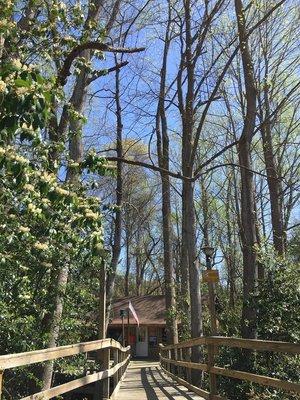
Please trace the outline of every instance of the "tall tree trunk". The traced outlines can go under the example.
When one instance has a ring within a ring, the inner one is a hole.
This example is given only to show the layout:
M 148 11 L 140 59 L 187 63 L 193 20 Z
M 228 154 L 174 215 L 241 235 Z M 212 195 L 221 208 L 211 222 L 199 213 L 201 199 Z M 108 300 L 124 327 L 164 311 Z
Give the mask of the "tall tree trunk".
M 167 339 L 168 343 L 178 343 L 178 335 L 176 301 L 176 293 L 174 283 L 173 251 L 172 250 L 172 238 L 171 215 L 171 203 L 170 184 L 169 177 L 165 175 L 166 176 L 161 176 L 162 180 L 162 208 L 163 224 L 164 268 L 165 288 L 166 308 L 167 316 L 166 314 L 167 330 Z
M 69 120 L 69 156 L 72 161 L 78 163 L 82 162 L 83 154 L 82 131 L 82 123 L 75 118 L 70 117 Z M 72 96 L 70 100 L 71 107 L 78 113 L 82 114 L 84 110 L 87 92 L 87 85 L 88 73 L 84 68 L 80 73 L 75 84 Z M 77 184 L 80 178 L 80 175 L 77 169 L 69 167 L 67 171 L 67 181 L 74 184 Z M 89 49 L 81 55 L 89 62 L 91 55 Z
M 138 251 L 136 254 L 135 262 L 136 264 L 136 296 L 140 296 L 141 294 L 141 262 L 139 250 Z
M 257 246 L 260 248 L 261 246 L 261 239 L 260 226 L 258 218 L 258 214 L 257 205 L 255 201 L 254 200 L 254 205 L 256 221 L 255 223 L 256 239 Z M 262 262 L 259 259 L 255 262 L 257 262 L 257 274 L 258 284 L 264 280 L 265 276 L 265 268 Z
M 60 270 L 58 275 L 57 282 L 57 293 L 55 299 L 55 306 L 51 321 L 49 333 L 49 337 L 47 347 L 48 348 L 56 347 L 59 338 L 60 326 L 63 310 L 64 297 L 66 290 L 68 278 L 69 270 L 69 265 L 65 264 Z M 53 361 L 47 362 L 43 368 L 43 378 L 42 376 L 43 384 L 43 390 L 49 389 L 51 387 L 53 371 Z
M 243 265 L 243 304 L 241 329 L 242 337 L 249 338 L 256 338 L 256 310 L 254 305 L 250 304 L 251 296 L 255 293 L 257 277 L 257 267 L 255 246 L 256 242 L 256 237 L 254 197 L 254 188 L 251 158 L 251 144 L 255 128 L 256 110 L 256 90 L 254 76 L 252 59 L 250 54 L 246 28 L 246 24 L 243 5 L 241 0 L 235 0 L 235 8 L 237 20 L 239 41 L 242 60 L 247 102 L 246 109 L 246 114 L 242 134 L 238 146 L 238 150 L 241 178 L 241 209 L 242 241 Z
M 114 224 L 114 234 L 112 250 L 112 258 L 110 266 L 110 270 L 107 276 L 107 322 L 109 318 L 114 288 L 116 272 L 121 251 L 122 225 L 122 211 L 121 211 L 123 196 L 123 170 L 122 161 L 117 161 L 117 174 L 116 197 L 116 208 Z M 117 126 L 117 156 L 120 160 L 123 156 L 123 139 L 122 135 L 123 131 L 122 112 L 120 97 L 120 70 L 117 68 L 115 78 L 116 90 L 115 95 Z
M 190 297 L 191 317 L 191 337 L 198 337 L 203 334 L 202 319 L 199 267 L 196 258 L 196 231 L 194 201 L 194 183 L 189 180 L 184 180 L 182 187 L 183 220 L 182 229 L 183 245 L 187 250 L 187 256 L 189 276 Z M 186 49 L 185 54 L 185 60 L 187 75 L 187 91 L 185 99 L 185 111 L 183 117 L 182 150 L 182 174 L 187 177 L 192 177 L 193 173 L 192 157 L 193 149 L 194 110 L 194 96 L 195 66 L 193 58 L 192 45 L 193 41 L 191 23 L 191 6 L 190 1 L 186 0 L 184 4 L 186 29 L 185 30 Z M 192 361 L 199 362 L 200 356 L 200 348 L 194 347 L 192 353 Z
M 166 312 L 167 343 L 178 343 L 178 332 L 176 312 L 176 293 L 174 283 L 174 269 L 173 262 L 172 239 L 171 212 L 171 198 L 170 179 L 169 175 L 165 173 L 161 173 L 162 203 L 163 233 L 164 265 Z M 170 42 L 171 12 L 170 2 L 168 2 L 168 21 L 165 36 L 165 42 L 161 72 L 160 89 L 156 120 L 157 151 L 158 155 L 159 166 L 164 169 L 169 170 L 169 142 L 167 122 L 165 107 L 166 75 L 167 67 L 167 61 Z
M 181 60 L 177 76 L 177 84 L 179 108 L 182 121 L 182 150 L 181 159 L 183 176 L 190 178 L 193 176 L 193 163 L 194 139 L 193 135 L 195 126 L 194 105 L 195 61 L 193 57 L 193 39 L 191 23 L 191 2 L 187 0 L 184 3 L 184 15 L 185 25 L 181 32 L 182 36 L 182 43 L 185 42 L 185 48 L 181 48 Z M 190 308 L 190 333 L 192 338 L 202 336 L 203 332 L 202 321 L 202 312 L 200 286 L 199 266 L 197 261 L 196 242 L 196 231 L 194 201 L 194 183 L 188 179 L 184 179 L 182 185 L 182 246 L 181 263 L 182 279 L 188 278 Z M 191 361 L 200 363 L 201 355 L 200 347 L 192 347 Z M 196 385 L 201 385 L 201 374 L 197 371 L 192 371 L 192 383 Z M 185 70 L 186 75 L 185 84 L 183 76 Z M 185 290 L 184 282 L 181 287 Z M 185 299 L 186 292 L 182 294 Z M 183 94 L 183 88 L 187 91 Z
M 126 235 L 126 262 L 125 281 L 125 285 L 124 292 L 125 296 L 129 296 L 129 279 L 131 262 L 130 257 L 130 244 L 128 236 L 128 232 Z
M 264 95 L 265 119 L 261 126 L 261 132 L 263 144 L 263 150 L 265 165 L 266 165 L 267 181 L 270 199 L 272 228 L 274 248 L 279 255 L 283 255 L 285 251 L 285 237 L 283 223 L 283 214 L 280 199 L 280 194 L 281 190 L 280 185 L 273 146 L 270 117 L 269 94 L 267 84 L 265 84 L 264 91 Z
M 241 168 L 241 212 L 242 234 L 243 271 L 243 300 L 242 323 L 242 330 L 241 328 L 242 337 L 249 338 L 256 338 L 256 311 L 253 304 L 248 304 L 255 292 L 257 277 L 257 268 L 255 248 L 256 240 L 256 235 L 254 203 L 253 190 L 254 192 L 253 178 L 253 174 L 248 170 L 251 169 L 250 152 L 250 145 L 246 140 L 244 143 L 240 142 L 239 147 L 239 161 Z
M 237 244 L 234 239 L 233 230 L 234 232 L 235 222 L 234 218 L 230 209 L 230 201 L 232 194 L 232 181 L 230 177 L 228 181 L 225 209 L 226 224 L 227 246 L 225 249 L 225 257 L 227 266 L 228 274 L 229 298 L 229 307 L 234 307 L 235 303 L 237 290 L 236 289 L 236 266 L 235 251 Z
M 62 267 L 59 273 L 57 284 L 59 290 L 56 299 L 50 327 L 48 347 L 55 347 L 59 338 L 60 324 L 62 316 L 64 299 L 63 297 L 66 289 L 69 271 L 68 265 Z M 70 158 L 76 162 L 80 162 L 83 154 L 83 148 L 81 134 L 81 128 L 80 123 L 76 120 L 70 119 L 66 107 L 63 113 L 63 118 L 62 122 L 64 127 L 62 131 L 66 129 L 69 121 L 70 129 L 69 152 Z M 75 83 L 70 102 L 75 111 L 82 113 L 86 97 L 86 88 L 88 75 L 86 69 L 83 68 Z M 103 4 L 103 0 L 92 0 L 89 5 L 89 9 L 87 18 L 85 22 L 85 32 L 88 32 L 90 21 L 96 21 L 99 17 L 101 9 Z M 47 363 L 43 369 L 43 389 L 50 388 L 53 374 L 53 363 Z M 75 170 L 68 167 L 66 180 L 76 184 L 79 180 L 79 173 Z M 56 142 L 62 139 L 59 135 L 61 128 L 57 125 L 52 132 L 52 140 Z M 58 151 L 54 148 L 50 155 L 50 159 L 51 165 L 57 163 Z M 85 51 L 84 55 L 88 61 L 90 58 L 90 51 Z M 60 130 L 55 132 L 55 128 Z

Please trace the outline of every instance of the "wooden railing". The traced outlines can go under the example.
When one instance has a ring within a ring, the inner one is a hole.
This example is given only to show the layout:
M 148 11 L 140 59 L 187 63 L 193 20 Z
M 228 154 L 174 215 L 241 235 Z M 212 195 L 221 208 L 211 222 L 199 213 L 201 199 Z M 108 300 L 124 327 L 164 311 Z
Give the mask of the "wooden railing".
M 284 342 L 280 342 L 260 340 L 255 340 L 215 336 L 216 337 L 202 337 L 179 343 L 175 345 L 166 346 L 160 345 L 160 361 L 162 369 L 175 380 L 197 394 L 208 400 L 226 400 L 218 394 L 217 385 L 217 375 L 221 376 L 238 379 L 295 393 L 300 394 L 300 384 L 257 374 L 222 367 L 215 365 L 215 357 L 219 350 L 218 347 L 225 346 L 232 348 L 246 349 L 260 351 L 288 353 L 294 355 L 300 355 L 300 344 L 295 344 Z M 210 392 L 201 389 L 189 382 L 192 370 L 199 370 L 205 372 L 209 375 Z M 190 361 L 191 349 L 195 346 L 207 346 L 207 363 L 195 363 Z
M 83 353 L 94 352 L 96 360 L 101 367 L 101 371 L 87 374 L 77 379 L 71 381 L 23 398 L 19 400 L 47 400 L 74 390 L 92 383 L 96 383 L 96 390 L 99 390 L 99 394 L 94 397 L 98 399 L 110 399 L 114 397 L 118 389 L 130 360 L 130 346 L 123 348 L 119 342 L 112 339 L 104 339 L 95 341 L 81 343 L 35 351 L 0 356 L 0 400 L 2 391 L 4 371 L 10 369 L 42 362 L 50 362 L 57 359 L 77 355 Z

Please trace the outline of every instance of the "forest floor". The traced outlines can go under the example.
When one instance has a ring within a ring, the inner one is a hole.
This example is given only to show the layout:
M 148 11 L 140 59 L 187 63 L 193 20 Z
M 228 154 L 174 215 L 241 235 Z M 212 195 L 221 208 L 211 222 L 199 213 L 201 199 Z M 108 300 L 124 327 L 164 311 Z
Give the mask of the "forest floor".
M 179 385 L 165 374 L 162 371 L 158 362 L 148 361 L 131 361 L 117 397 L 118 400 L 166 400 L 203 400 L 203 398 L 191 392 L 183 386 Z

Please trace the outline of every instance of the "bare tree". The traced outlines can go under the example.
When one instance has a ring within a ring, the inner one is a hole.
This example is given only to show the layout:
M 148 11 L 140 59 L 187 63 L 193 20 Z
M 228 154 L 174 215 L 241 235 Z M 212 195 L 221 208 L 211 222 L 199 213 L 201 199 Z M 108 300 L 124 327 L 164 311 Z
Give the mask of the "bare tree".
M 170 178 L 167 173 L 161 171 L 162 209 L 163 231 L 165 289 L 166 304 L 167 338 L 168 343 L 178 343 L 178 332 L 176 314 L 176 301 L 174 281 L 173 255 L 172 246 L 171 211 L 171 193 Z M 165 107 L 166 85 L 167 64 L 172 32 L 171 33 L 172 14 L 170 1 L 168 1 L 168 17 L 164 40 L 164 46 L 162 64 L 160 75 L 160 86 L 156 117 L 156 129 L 157 147 L 158 163 L 159 167 L 165 170 L 169 170 L 169 141 L 167 119 Z

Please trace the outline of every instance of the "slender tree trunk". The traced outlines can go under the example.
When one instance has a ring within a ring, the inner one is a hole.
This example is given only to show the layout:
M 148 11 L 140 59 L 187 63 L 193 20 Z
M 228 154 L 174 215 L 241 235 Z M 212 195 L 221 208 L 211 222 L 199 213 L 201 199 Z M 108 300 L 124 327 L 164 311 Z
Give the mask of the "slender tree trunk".
M 171 199 L 170 178 L 167 174 L 161 173 L 162 203 L 163 233 L 164 263 L 165 292 L 166 308 L 167 343 L 178 343 L 178 335 L 176 301 L 176 293 L 174 283 L 174 270 L 172 244 L 171 206 Z M 169 170 L 169 142 L 167 120 L 165 109 L 166 74 L 167 68 L 167 61 L 170 42 L 171 12 L 170 2 L 168 2 L 168 22 L 165 35 L 165 42 L 161 72 L 160 89 L 156 120 L 157 151 L 158 155 L 159 166 L 164 169 Z
M 193 57 L 193 39 L 191 21 L 191 2 L 187 0 L 184 3 L 185 28 L 182 32 L 185 42 L 185 48 L 182 52 L 182 57 L 177 78 L 177 84 L 179 105 L 182 121 L 182 174 L 186 177 L 193 177 L 193 162 L 192 157 L 194 149 L 194 141 L 193 132 L 195 123 L 194 112 L 194 94 L 195 72 L 195 63 Z M 197 260 L 196 243 L 196 230 L 194 200 L 194 183 L 189 180 L 184 180 L 182 184 L 182 250 L 181 263 L 182 277 L 189 277 L 190 310 L 191 324 L 191 328 L 190 332 L 192 338 L 202 336 L 203 332 L 202 321 L 202 313 L 199 268 Z M 200 347 L 192 347 L 191 362 L 200 362 L 201 356 L 201 352 Z M 196 385 L 201 385 L 201 374 L 196 370 L 192 372 L 192 383 Z M 183 87 L 182 76 L 185 69 L 186 71 L 186 93 L 183 95 Z
M 254 201 L 254 205 L 256 221 L 255 224 L 256 238 L 256 242 L 259 247 L 261 247 L 261 238 L 260 227 L 258 219 L 258 215 L 257 206 L 255 200 Z M 257 274 L 258 284 L 264 280 L 265 276 L 265 268 L 262 262 L 259 261 L 261 260 L 257 260 Z
M 77 163 L 81 162 L 83 158 L 82 125 L 81 127 L 82 123 L 75 118 L 75 119 L 71 117 L 69 120 L 69 156 L 71 160 Z M 70 100 L 71 107 L 78 113 L 82 114 L 83 112 L 86 99 L 87 91 L 87 82 L 88 74 L 84 68 L 80 73 L 74 87 L 73 94 Z M 77 184 L 80 178 L 80 174 L 78 172 L 75 168 L 69 167 L 67 171 L 67 179 L 70 183 Z M 90 59 L 90 51 L 85 51 L 82 55 L 88 62 Z
M 79 75 L 76 80 L 70 102 L 72 108 L 78 113 L 82 113 L 85 105 L 87 92 L 89 73 L 88 68 L 84 67 L 81 70 Z M 69 144 L 69 153 L 70 159 L 76 162 L 81 162 L 83 155 L 83 145 L 81 128 L 82 122 L 69 116 L 70 127 Z M 90 0 L 88 14 L 84 25 L 85 41 L 90 37 L 90 25 L 98 22 L 104 2 L 103 0 Z M 112 12 L 106 26 L 107 34 L 109 33 L 118 12 L 120 4 L 120 0 L 116 0 L 112 9 Z M 80 177 L 75 168 L 68 168 L 67 173 L 67 180 L 73 183 L 77 183 Z M 84 50 L 81 55 L 85 60 L 86 63 L 90 62 L 92 55 L 92 50 Z
M 51 322 L 49 333 L 49 339 L 47 344 L 47 348 L 56 347 L 58 341 L 60 329 L 60 324 L 62 316 L 63 310 L 64 297 L 66 290 L 68 278 L 69 270 L 69 265 L 65 264 L 60 270 L 58 275 L 57 282 L 57 292 L 55 300 L 55 306 Z M 51 387 L 53 371 L 53 361 L 46 363 L 43 369 L 43 378 L 42 376 L 43 384 L 43 390 L 49 389 Z
M 189 272 L 190 301 L 191 313 L 191 337 L 197 337 L 202 336 L 203 332 L 202 325 L 202 313 L 200 287 L 200 278 L 199 263 L 197 262 L 196 243 L 196 234 L 194 200 L 194 185 L 187 181 L 183 183 L 183 225 L 182 227 L 183 237 L 182 241 L 187 250 L 188 257 L 187 257 Z
M 62 140 L 62 134 L 66 131 L 68 124 L 70 128 L 69 149 L 69 155 L 72 160 L 76 162 L 81 162 L 83 155 L 83 146 L 81 132 L 81 122 L 75 119 L 70 118 L 67 105 L 64 109 L 60 125 L 56 122 L 52 124 L 52 130 L 50 133 L 50 140 L 53 142 L 54 146 L 50 153 L 50 165 L 55 166 L 58 162 L 59 153 L 55 146 L 59 140 Z M 54 311 L 51 322 L 50 327 L 48 347 L 54 347 L 57 345 L 63 309 L 64 295 L 66 289 L 69 271 L 69 266 L 63 266 L 59 273 L 57 284 L 59 290 L 56 297 Z M 88 74 L 87 70 L 83 68 L 76 81 L 70 101 L 72 108 L 77 112 L 82 113 L 85 105 Z M 89 4 L 89 9 L 84 29 L 85 33 L 89 32 L 89 26 L 91 21 L 98 21 L 103 4 L 103 0 L 92 0 Z M 53 374 L 53 363 L 47 363 L 43 369 L 43 389 L 50 388 Z M 80 178 L 78 171 L 72 168 L 68 168 L 66 180 L 71 183 L 76 184 Z M 120 2 L 117 0 L 113 9 L 112 15 L 109 22 L 109 29 L 110 29 L 119 7 Z M 92 53 L 88 50 L 83 52 L 82 56 L 89 62 Z M 112 258 L 114 261 L 114 253 Z
M 267 181 L 270 199 L 272 228 L 274 248 L 279 255 L 283 255 L 285 251 L 285 241 L 283 223 L 283 214 L 280 199 L 280 183 L 277 169 L 275 161 L 275 156 L 273 146 L 270 117 L 270 110 L 268 89 L 265 84 L 264 92 L 265 120 L 261 126 L 261 130 L 263 145 L 264 160 L 266 165 Z
M 251 296 L 255 293 L 257 277 L 257 264 L 255 247 L 256 241 L 255 213 L 254 200 L 254 186 L 251 159 L 251 144 L 255 128 L 256 110 L 256 90 L 254 78 L 253 65 L 249 49 L 244 11 L 243 5 L 241 0 L 235 0 L 235 8 L 237 20 L 239 40 L 242 59 L 246 93 L 246 115 L 242 135 L 238 146 L 238 150 L 241 178 L 241 209 L 242 241 L 243 265 L 243 303 L 241 332 L 243 337 L 248 338 L 255 338 L 256 334 L 256 310 L 254 305 L 250 304 Z
M 255 292 L 257 277 L 257 268 L 255 248 L 256 240 L 256 234 L 253 193 L 254 189 L 252 173 L 246 169 L 251 169 L 250 154 L 250 144 L 245 142 L 239 145 L 239 160 L 241 167 L 241 211 L 242 233 L 243 272 L 243 301 L 242 324 L 242 337 L 249 338 L 255 338 L 256 334 L 256 311 L 253 304 L 248 304 Z
M 138 252 L 137 251 L 135 261 L 136 263 L 136 295 L 139 296 L 141 295 L 141 262 L 140 258 L 139 249 Z
M 168 176 L 162 176 L 162 203 L 163 229 L 164 251 L 164 266 L 165 288 L 166 306 L 167 314 L 166 318 L 167 324 L 167 339 L 168 343 L 178 343 L 178 330 L 176 312 L 177 314 L 176 305 L 176 295 L 174 283 L 173 253 L 172 248 L 172 238 L 171 215 L 171 203 L 170 184 Z
M 60 288 L 56 298 L 54 311 L 50 328 L 49 337 L 49 341 L 47 347 L 56 347 L 60 329 L 60 324 L 62 316 L 63 306 L 64 301 L 63 296 L 66 290 L 67 283 L 69 272 L 68 266 L 63 266 L 60 270 L 57 283 L 57 287 Z M 77 121 L 70 119 L 70 129 L 74 136 L 72 138 L 69 142 L 69 154 L 72 160 L 77 162 L 81 161 L 83 152 L 81 138 L 81 128 Z M 82 112 L 86 95 L 85 86 L 86 72 L 82 71 L 82 75 L 77 81 L 74 88 L 73 95 L 71 99 L 71 103 L 78 112 Z M 53 372 L 53 362 L 45 364 L 43 371 L 43 389 L 47 389 L 51 387 L 51 384 Z M 78 183 L 79 179 L 79 173 L 75 170 L 68 167 L 66 180 L 71 183 L 74 184 Z M 54 152 L 55 157 L 58 157 L 58 152 Z M 58 162 L 58 159 L 52 159 L 53 162 Z
M 231 187 L 232 183 L 230 178 L 228 184 L 227 191 L 227 195 L 225 207 L 226 223 L 227 239 L 226 260 L 228 271 L 229 295 L 229 306 L 233 308 L 235 306 L 236 294 L 236 261 L 234 255 L 234 250 L 237 245 L 233 238 L 232 229 L 235 229 L 231 226 L 234 222 L 232 215 L 230 211 L 230 198 L 232 194 Z
M 209 232 L 209 215 L 208 200 L 207 193 L 204 182 L 204 177 L 200 178 L 201 198 L 201 205 L 203 217 L 203 239 L 204 243 L 206 246 L 210 245 Z
M 123 198 L 123 169 L 122 162 L 118 161 L 117 164 L 117 175 L 116 198 L 116 204 L 117 208 L 115 213 L 114 228 L 114 234 L 112 250 L 112 258 L 109 272 L 107 276 L 107 322 L 109 317 L 114 288 L 116 272 L 121 251 L 122 227 L 122 212 L 121 210 Z M 115 95 L 117 126 L 117 156 L 120 160 L 123 156 L 123 139 L 122 135 L 123 131 L 122 112 L 120 97 L 120 72 L 117 68 L 115 77 L 116 89 Z
M 131 263 L 130 256 L 130 246 L 128 237 L 128 233 L 127 235 L 126 240 L 126 263 L 125 280 L 125 287 L 124 292 L 125 290 L 125 296 L 129 296 L 129 283 L 130 267 Z
M 194 201 L 194 183 L 188 180 L 184 180 L 182 187 L 183 221 L 182 229 L 183 245 L 187 250 L 187 256 L 189 276 L 190 297 L 191 317 L 191 337 L 198 337 L 203 334 L 202 323 L 202 313 L 200 287 L 199 267 L 196 258 L 196 231 Z M 184 3 L 186 25 L 185 34 L 186 45 L 185 58 L 187 77 L 187 90 L 185 102 L 185 111 L 183 117 L 182 157 L 182 172 L 184 176 L 192 177 L 193 173 L 192 157 L 193 149 L 194 108 L 194 95 L 195 67 L 193 58 L 192 45 L 193 41 L 191 27 L 191 5 L 189 0 Z M 192 361 L 199 362 L 200 356 L 200 349 L 194 347 L 192 353 Z

